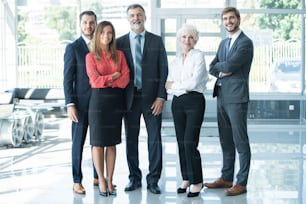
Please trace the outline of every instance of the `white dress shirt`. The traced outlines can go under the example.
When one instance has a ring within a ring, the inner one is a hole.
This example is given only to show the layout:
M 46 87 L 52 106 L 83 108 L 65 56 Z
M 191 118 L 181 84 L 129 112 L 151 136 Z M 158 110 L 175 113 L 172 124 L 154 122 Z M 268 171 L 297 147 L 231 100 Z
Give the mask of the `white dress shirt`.
M 206 69 L 204 54 L 203 52 L 197 49 L 191 49 L 187 54 L 184 63 L 183 60 L 182 55 L 177 56 L 171 63 L 169 67 L 169 71 L 167 81 L 173 82 L 171 89 L 167 89 L 167 93 L 172 95 L 179 96 L 187 93 L 191 91 L 195 91 L 200 93 L 204 92 L 206 88 L 206 84 L 208 81 L 208 73 Z

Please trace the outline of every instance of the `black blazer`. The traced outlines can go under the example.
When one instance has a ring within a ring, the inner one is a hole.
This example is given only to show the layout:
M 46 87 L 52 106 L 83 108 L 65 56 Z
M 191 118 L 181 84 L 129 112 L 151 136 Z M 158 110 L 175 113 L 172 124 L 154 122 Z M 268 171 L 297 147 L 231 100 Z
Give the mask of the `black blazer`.
M 163 42 L 161 37 L 154 34 L 146 31 L 145 34 L 145 39 L 143 51 L 142 66 L 142 87 L 143 105 L 150 108 L 153 102 L 157 97 L 162 98 L 166 100 L 167 96 L 165 87 L 165 83 L 167 78 L 168 72 L 168 64 L 167 57 Z M 118 49 L 123 51 L 125 55 L 130 72 L 130 81 L 128 85 L 125 89 L 125 104 L 128 111 L 131 107 L 133 102 L 134 90 L 134 66 L 132 54 L 130 46 L 129 33 L 123 36 L 119 37 L 116 42 Z
M 86 72 L 86 68 L 85 57 L 89 51 L 85 41 L 80 37 L 72 43 L 71 43 L 66 46 L 64 57 L 64 86 L 65 102 L 66 104 L 73 103 L 75 104 L 78 110 L 88 111 L 88 105 L 91 92 L 91 89 L 88 76 Z
M 230 50 L 228 54 L 227 60 L 226 61 L 225 53 L 226 39 L 222 40 L 220 44 L 216 55 L 209 67 L 209 73 L 214 76 L 218 78 L 220 72 L 232 72 L 232 75 L 225 77 L 221 78 L 222 84 L 222 88 L 218 90 L 221 91 L 222 99 L 224 103 L 241 103 L 249 101 L 249 74 L 253 57 L 253 44 L 251 40 L 242 32 L 235 41 Z M 216 89 L 216 83 L 215 86 L 213 96 L 217 96 Z

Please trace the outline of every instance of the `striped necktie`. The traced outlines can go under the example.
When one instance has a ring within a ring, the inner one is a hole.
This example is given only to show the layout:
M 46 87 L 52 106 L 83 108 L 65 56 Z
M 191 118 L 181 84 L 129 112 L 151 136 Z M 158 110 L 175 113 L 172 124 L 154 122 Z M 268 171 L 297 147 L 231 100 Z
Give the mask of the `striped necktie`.
M 136 41 L 135 48 L 135 86 L 138 88 L 136 89 L 141 89 L 142 87 L 142 65 L 141 67 L 142 61 L 141 43 L 141 37 L 143 37 L 139 34 L 140 35 L 136 35 L 135 40 Z

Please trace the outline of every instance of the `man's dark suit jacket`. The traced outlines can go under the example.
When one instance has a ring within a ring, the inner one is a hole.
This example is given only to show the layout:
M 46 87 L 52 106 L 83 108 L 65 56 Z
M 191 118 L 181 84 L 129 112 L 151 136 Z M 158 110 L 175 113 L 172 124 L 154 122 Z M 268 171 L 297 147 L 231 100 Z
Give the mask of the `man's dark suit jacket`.
M 145 41 L 143 50 L 142 65 L 142 100 L 145 107 L 151 106 L 153 102 L 157 97 L 162 98 L 166 100 L 167 96 L 165 87 L 165 83 L 167 78 L 168 72 L 168 65 L 166 52 L 161 37 L 154 34 L 146 31 L 145 34 Z M 126 57 L 128 65 L 130 69 L 130 81 L 128 85 L 125 89 L 125 104 L 128 111 L 131 107 L 133 102 L 134 90 L 134 67 L 133 58 L 130 46 L 129 33 L 117 39 L 116 43 L 118 49 L 123 51 Z
M 218 78 L 220 72 L 226 73 L 230 72 L 234 73 L 228 77 L 223 77 L 221 80 L 223 89 L 219 89 L 222 93 L 222 103 L 243 103 L 249 101 L 249 74 L 253 57 L 253 44 L 251 40 L 242 32 L 235 41 L 230 50 L 226 61 L 225 48 L 227 39 L 222 40 L 218 49 L 216 57 L 213 60 L 210 65 L 210 74 Z M 213 96 L 217 95 L 216 83 Z
M 91 92 L 91 88 L 89 83 L 89 79 L 86 72 L 86 68 L 85 57 L 89 51 L 87 46 L 85 42 L 81 36 L 75 41 L 67 46 L 66 48 L 64 60 L 64 83 L 65 103 L 67 104 L 74 103 L 78 110 L 88 111 L 88 105 Z

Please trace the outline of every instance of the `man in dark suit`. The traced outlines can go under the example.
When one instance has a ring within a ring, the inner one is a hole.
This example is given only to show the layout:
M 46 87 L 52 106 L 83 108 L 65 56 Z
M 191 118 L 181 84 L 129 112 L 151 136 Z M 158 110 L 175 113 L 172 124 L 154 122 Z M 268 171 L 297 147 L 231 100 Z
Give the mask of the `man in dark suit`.
M 222 12 L 221 17 L 226 30 L 228 31 L 230 38 L 225 39 L 221 42 L 216 55 L 210 65 L 209 73 L 217 78 L 214 90 L 213 97 L 217 96 L 217 117 L 220 140 L 223 156 L 223 165 L 220 178 L 213 182 L 203 184 L 209 188 L 230 188 L 225 191 L 226 195 L 232 196 L 241 194 L 247 191 L 246 187 L 249 174 L 251 155 L 249 140 L 247 130 L 247 116 L 249 97 L 249 74 L 253 56 L 253 42 L 239 29 L 240 21 L 240 13 L 235 7 L 227 7 Z M 237 174 L 237 180 L 235 185 L 233 186 L 236 149 L 238 153 L 240 168 Z
M 125 191 L 132 191 L 141 187 L 142 174 L 139 165 L 138 137 L 139 137 L 141 114 L 143 116 L 146 126 L 148 137 L 149 172 L 146 177 L 147 183 L 147 189 L 154 194 L 160 194 L 161 191 L 158 185 L 162 169 L 162 155 L 161 132 L 161 115 L 166 97 L 165 83 L 168 73 L 168 66 L 166 52 L 161 37 L 147 31 L 144 26 L 146 17 L 144 8 L 138 4 L 133 4 L 128 7 L 127 12 L 127 17 L 131 27 L 131 31 L 127 34 L 117 39 L 117 45 L 118 49 L 123 51 L 126 57 L 128 65 L 130 69 L 130 75 L 131 79 L 129 84 L 125 90 L 125 101 L 127 110 L 124 117 L 126 138 L 126 145 L 127 159 L 129 170 L 129 184 L 126 186 Z M 136 58 L 137 37 L 140 37 L 140 44 L 142 55 L 140 75 L 135 71 L 137 56 Z M 136 79 L 141 79 L 136 83 Z
M 80 14 L 79 18 L 80 22 L 81 36 L 76 40 L 74 42 L 67 45 L 64 56 L 64 86 L 65 102 L 67 106 L 68 117 L 72 120 L 72 171 L 74 184 L 73 187 L 74 192 L 81 194 L 85 194 L 85 190 L 82 184 L 82 179 L 83 177 L 81 168 L 83 148 L 88 128 L 88 113 L 89 101 L 91 93 L 91 89 L 89 83 L 89 79 L 86 72 L 85 58 L 89 50 L 89 44 L 92 38 L 97 22 L 95 13 L 91 11 L 85 11 Z M 98 177 L 94 169 L 94 185 L 98 185 Z

